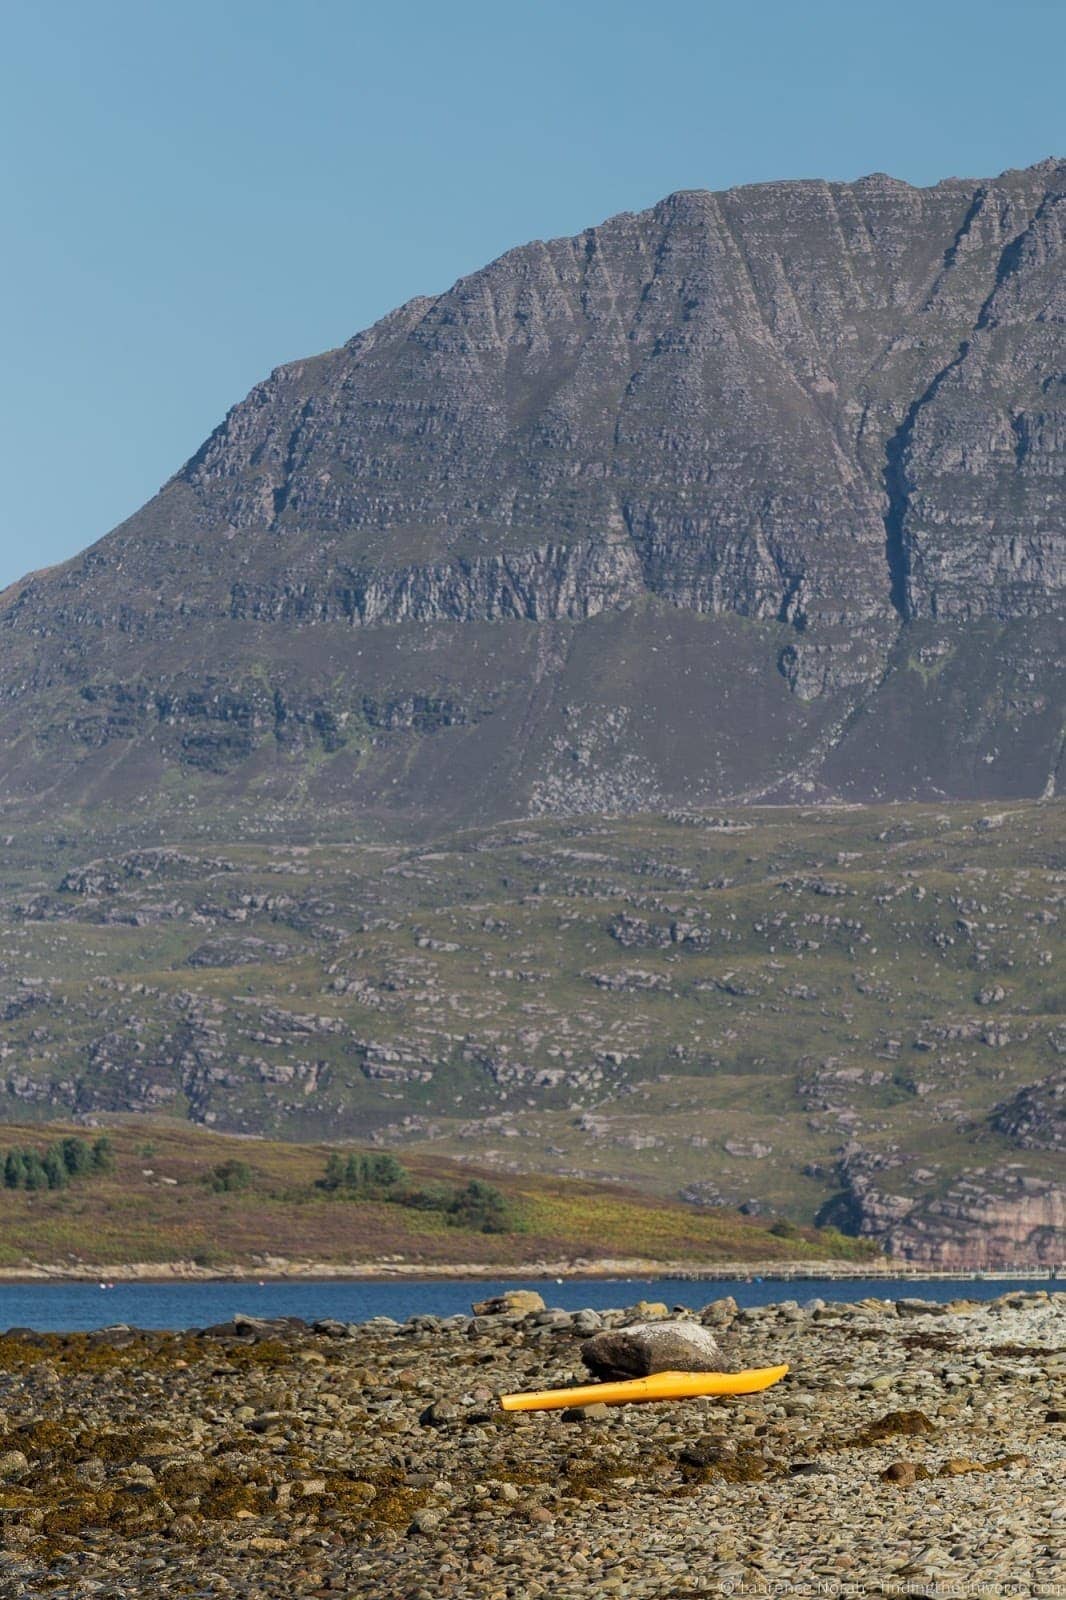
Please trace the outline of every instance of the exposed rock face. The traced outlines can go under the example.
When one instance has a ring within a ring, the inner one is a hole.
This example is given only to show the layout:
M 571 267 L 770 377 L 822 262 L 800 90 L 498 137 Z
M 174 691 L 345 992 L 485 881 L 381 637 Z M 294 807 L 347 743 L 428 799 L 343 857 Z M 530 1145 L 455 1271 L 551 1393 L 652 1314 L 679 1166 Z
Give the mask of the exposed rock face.
M 1066 572 L 1061 493 L 1066 427 L 1063 393 L 1063 164 L 1050 161 L 991 181 L 950 180 L 923 191 L 879 174 L 852 184 L 778 183 L 714 194 L 688 191 L 570 238 L 518 248 L 435 299 L 416 299 L 336 351 L 279 369 L 255 389 L 148 507 L 73 562 L 16 584 L 0 602 L 1 782 L 9 795 L 29 795 L 58 780 L 85 799 L 156 787 L 169 766 L 230 784 L 265 783 L 312 749 L 322 799 L 440 815 L 605 805 L 620 807 L 812 787 L 853 795 L 1041 793 L 1060 757 L 1055 618 Z M 589 753 L 590 772 L 574 787 L 570 733 L 621 715 Z
M 917 1197 L 899 1191 L 887 1173 L 885 1160 L 858 1150 L 843 1161 L 843 1175 L 856 1233 L 876 1239 L 889 1254 L 947 1269 L 998 1268 L 1022 1265 L 1060 1266 L 1066 1246 L 1066 1193 L 1060 1185 L 1010 1169 L 970 1169 L 943 1194 Z
M 1023 1149 L 1058 1151 L 1066 1150 L 1066 1072 L 1059 1070 L 1036 1084 L 1024 1088 L 996 1109 L 992 1116 L 992 1125 L 999 1131 L 1008 1135 Z

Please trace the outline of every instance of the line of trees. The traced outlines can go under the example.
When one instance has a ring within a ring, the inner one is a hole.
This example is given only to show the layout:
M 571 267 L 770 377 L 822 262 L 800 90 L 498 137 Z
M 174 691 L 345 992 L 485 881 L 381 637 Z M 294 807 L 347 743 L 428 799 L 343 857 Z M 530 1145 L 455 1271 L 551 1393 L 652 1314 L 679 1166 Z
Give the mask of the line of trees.
M 4 1188 L 28 1190 L 63 1189 L 73 1179 L 111 1171 L 114 1165 L 111 1141 L 105 1134 L 91 1144 L 77 1136 L 67 1137 L 50 1145 L 43 1151 L 30 1147 L 15 1147 L 7 1152 L 2 1166 Z
M 346 1157 L 338 1151 L 329 1155 L 319 1187 L 331 1193 L 340 1193 L 356 1198 L 383 1200 L 410 1208 L 442 1214 L 449 1225 L 476 1231 L 495 1233 L 518 1231 L 519 1224 L 507 1199 L 497 1188 L 477 1178 L 459 1188 L 438 1184 L 416 1187 L 412 1185 L 410 1175 L 397 1159 L 389 1153 L 352 1153 Z
M 352 1153 L 346 1158 L 339 1152 L 332 1152 L 328 1158 L 321 1186 L 329 1191 L 344 1190 L 367 1195 L 390 1190 L 407 1182 L 409 1175 L 399 1161 L 389 1153 Z

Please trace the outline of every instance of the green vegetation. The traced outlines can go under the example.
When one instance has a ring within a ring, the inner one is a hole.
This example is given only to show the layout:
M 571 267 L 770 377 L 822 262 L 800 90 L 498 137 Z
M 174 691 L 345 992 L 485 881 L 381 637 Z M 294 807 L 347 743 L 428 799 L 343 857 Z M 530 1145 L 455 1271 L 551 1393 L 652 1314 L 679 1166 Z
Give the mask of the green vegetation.
M 504 1196 L 496 1187 L 480 1180 L 473 1180 L 455 1194 L 448 1207 L 447 1214 L 449 1222 L 454 1226 L 474 1229 L 487 1233 L 502 1233 L 515 1230 L 516 1223 Z
M 90 1145 L 79 1136 L 70 1136 L 48 1146 L 43 1152 L 33 1147 L 25 1148 L 17 1146 L 10 1148 L 2 1158 L 3 1185 L 7 1189 L 32 1191 L 46 1189 L 64 1189 L 72 1179 L 110 1171 L 112 1162 L 111 1143 L 106 1134 Z
M 520 1232 L 521 1222 L 503 1194 L 490 1183 L 476 1179 L 455 1190 L 441 1185 L 413 1186 L 405 1168 L 389 1153 L 351 1154 L 345 1159 L 338 1151 L 330 1152 L 320 1186 L 330 1193 L 341 1192 L 350 1197 L 384 1200 L 419 1211 L 440 1213 L 451 1226 L 487 1233 Z
M 702 1209 L 664 1200 L 621 1186 L 539 1176 L 486 1174 L 437 1156 L 410 1150 L 397 1176 L 392 1165 L 372 1165 L 383 1152 L 346 1152 L 326 1145 L 223 1137 L 172 1119 L 153 1121 L 153 1165 L 144 1167 L 144 1119 L 127 1116 L 109 1122 L 110 1170 L 94 1170 L 61 1190 L 0 1188 L 0 1267 L 13 1272 L 37 1262 L 85 1265 L 190 1260 L 205 1268 L 270 1272 L 289 1259 L 358 1263 L 386 1260 L 430 1267 L 450 1262 L 520 1265 L 528 1261 L 757 1262 L 793 1259 L 863 1259 L 874 1250 L 869 1244 L 811 1228 L 797 1228 L 794 1237 L 781 1238 L 762 1219 L 742 1217 L 724 1208 Z M 394 1180 L 360 1191 L 323 1188 L 323 1171 L 347 1170 L 354 1153 L 356 1171 Z M 76 1135 L 60 1127 L 57 1148 Z
M 388 1195 L 406 1180 L 408 1175 L 400 1163 L 390 1153 L 350 1154 L 346 1159 L 339 1151 L 333 1151 L 327 1160 L 324 1176 L 320 1181 L 321 1187 L 329 1191 L 343 1190 L 366 1197 Z
M 253 1175 L 251 1168 L 246 1162 L 232 1158 L 214 1166 L 204 1180 L 214 1193 L 227 1193 L 238 1192 L 249 1187 L 252 1181 Z

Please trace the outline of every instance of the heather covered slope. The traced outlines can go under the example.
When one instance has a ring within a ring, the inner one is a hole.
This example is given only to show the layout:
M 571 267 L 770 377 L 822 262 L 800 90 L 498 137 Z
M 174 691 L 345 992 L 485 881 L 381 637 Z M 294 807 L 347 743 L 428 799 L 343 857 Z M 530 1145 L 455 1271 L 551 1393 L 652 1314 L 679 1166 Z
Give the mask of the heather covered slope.
M 293 800 L 413 825 L 546 811 L 649 809 L 682 801 L 816 794 L 861 798 L 1040 795 L 1062 759 L 1061 650 L 1063 404 L 1062 163 L 1050 162 L 988 181 L 950 180 L 921 191 L 879 174 L 852 184 L 778 183 L 714 194 L 687 191 L 569 239 L 521 246 L 437 298 L 413 301 L 336 351 L 280 369 L 243 401 L 150 505 L 74 561 L 14 585 L 0 601 L 0 797 L 172 804 L 178 794 L 256 805 Z

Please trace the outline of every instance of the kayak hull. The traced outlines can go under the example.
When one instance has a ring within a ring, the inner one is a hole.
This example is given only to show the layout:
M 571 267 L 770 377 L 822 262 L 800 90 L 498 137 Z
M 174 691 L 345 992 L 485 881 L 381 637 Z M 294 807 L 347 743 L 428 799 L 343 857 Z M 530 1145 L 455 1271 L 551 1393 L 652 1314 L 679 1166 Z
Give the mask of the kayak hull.
M 765 1390 L 782 1379 L 789 1372 L 788 1364 L 762 1369 L 751 1369 L 735 1373 L 691 1372 L 662 1372 L 643 1378 L 545 1391 L 504 1395 L 500 1397 L 501 1406 L 507 1411 L 525 1411 L 589 1405 L 594 1403 L 615 1404 L 712 1396 L 744 1395 Z

